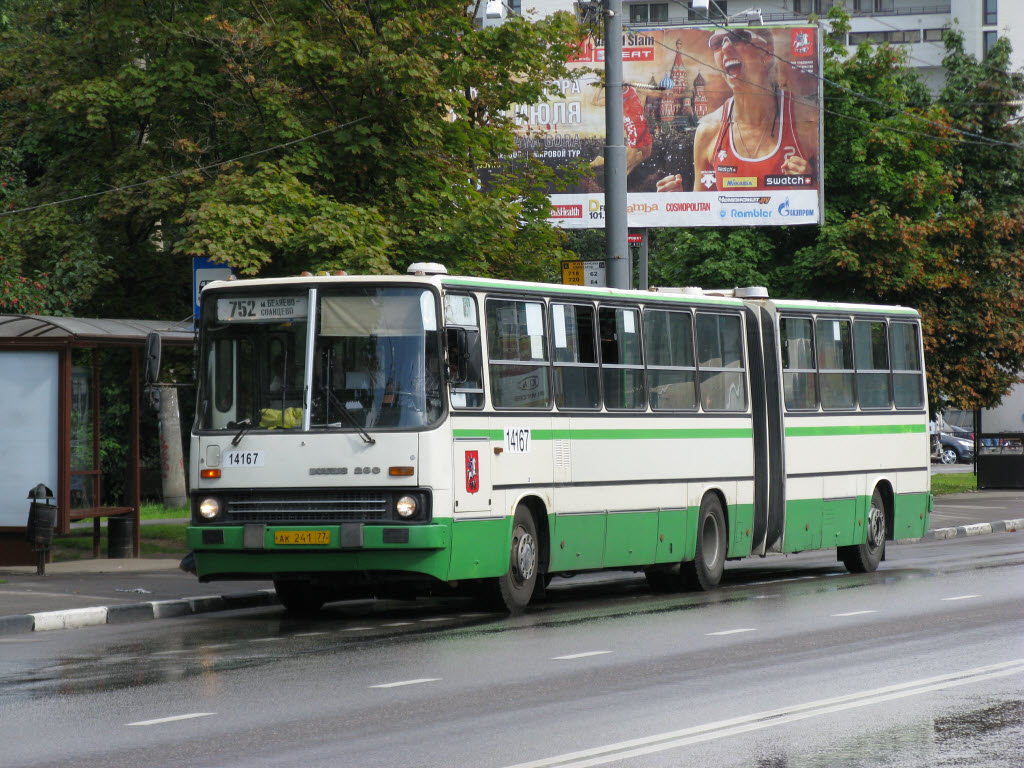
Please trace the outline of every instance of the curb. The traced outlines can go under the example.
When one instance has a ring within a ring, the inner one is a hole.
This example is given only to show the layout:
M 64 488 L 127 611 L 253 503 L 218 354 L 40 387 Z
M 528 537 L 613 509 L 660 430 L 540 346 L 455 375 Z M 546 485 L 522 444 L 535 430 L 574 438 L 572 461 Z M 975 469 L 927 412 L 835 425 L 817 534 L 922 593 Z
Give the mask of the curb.
M 119 624 L 192 615 L 211 612 L 277 605 L 279 601 L 273 588 L 258 591 L 217 596 L 207 596 L 102 607 L 88 607 L 10 616 L 0 616 L 0 636 L 21 633 L 81 628 L 106 624 Z
M 214 596 L 206 596 L 101 607 L 78 608 L 21 615 L 0 616 L 0 636 L 23 633 L 78 628 L 108 624 L 120 624 L 230 610 L 278 605 L 280 602 L 273 588 L 255 591 Z M 923 537 L 895 540 L 893 544 L 907 544 L 934 541 L 993 533 L 1024 531 L 1024 518 L 929 530 Z
M 933 541 L 985 534 L 1007 532 L 1015 532 L 1024 529 L 1024 518 L 1020 518 L 989 523 L 980 523 L 962 526 L 936 529 L 928 531 L 919 541 Z

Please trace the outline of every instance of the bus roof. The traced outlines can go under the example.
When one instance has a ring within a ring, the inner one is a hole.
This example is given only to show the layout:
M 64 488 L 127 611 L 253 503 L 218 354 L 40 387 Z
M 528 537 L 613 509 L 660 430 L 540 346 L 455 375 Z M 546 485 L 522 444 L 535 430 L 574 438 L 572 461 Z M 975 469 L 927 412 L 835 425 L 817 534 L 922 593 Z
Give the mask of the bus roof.
M 822 312 L 827 311 L 919 316 L 916 310 L 902 306 L 818 301 L 793 299 L 773 299 L 765 297 L 741 298 L 729 294 L 737 293 L 742 296 L 751 289 L 702 290 L 698 288 L 657 288 L 647 291 L 590 286 L 579 286 L 456 275 L 433 274 L 423 275 L 402 274 L 398 275 L 309 275 L 268 278 L 249 278 L 208 283 L 202 290 L 251 289 L 304 285 L 377 284 L 425 284 L 439 287 L 486 291 L 502 291 L 608 299 L 612 300 L 722 305 L 737 307 L 749 302 L 763 303 L 776 311 Z

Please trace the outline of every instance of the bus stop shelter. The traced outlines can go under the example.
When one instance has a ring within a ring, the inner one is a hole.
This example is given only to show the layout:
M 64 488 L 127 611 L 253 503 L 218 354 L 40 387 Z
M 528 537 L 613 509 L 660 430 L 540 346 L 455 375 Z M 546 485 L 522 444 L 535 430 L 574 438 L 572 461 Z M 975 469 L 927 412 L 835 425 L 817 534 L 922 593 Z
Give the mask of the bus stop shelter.
M 159 334 L 163 345 L 188 346 L 194 341 L 191 319 L 180 324 L 166 321 L 97 319 L 0 314 L 0 399 L 5 415 L 0 421 L 0 565 L 32 565 L 38 559 L 26 537 L 30 504 L 28 493 L 41 483 L 54 492 L 51 503 L 57 507 L 55 533 L 67 534 L 75 521 L 93 519 L 93 556 L 99 557 L 101 516 L 122 523 L 121 530 L 131 529 L 131 556 L 139 557 L 140 461 L 140 377 L 149 333 Z M 130 369 L 113 372 L 128 381 L 129 416 L 125 492 L 120 506 L 103 506 L 103 470 L 100 459 L 100 380 L 103 350 L 127 350 Z

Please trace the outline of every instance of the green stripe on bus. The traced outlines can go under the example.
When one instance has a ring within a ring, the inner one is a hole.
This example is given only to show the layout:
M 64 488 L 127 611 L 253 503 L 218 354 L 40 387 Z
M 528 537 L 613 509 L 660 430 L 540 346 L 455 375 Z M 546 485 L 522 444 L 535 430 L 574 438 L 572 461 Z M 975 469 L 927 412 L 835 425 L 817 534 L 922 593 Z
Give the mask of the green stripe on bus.
M 441 282 L 446 286 L 474 288 L 479 290 L 490 289 L 521 292 L 525 294 L 546 294 L 595 297 L 615 300 L 630 299 L 638 302 L 687 302 L 736 308 L 736 299 L 729 297 L 696 296 L 676 294 L 643 292 L 628 290 L 606 288 L 602 289 L 582 286 L 568 286 L 556 284 L 541 284 L 507 283 L 482 279 L 451 277 L 444 277 Z
M 897 425 L 863 425 L 808 427 L 787 427 L 785 431 L 787 437 L 818 436 L 865 435 L 924 433 L 928 428 L 923 424 L 899 424 Z
M 691 429 L 667 429 L 638 428 L 634 429 L 531 429 L 531 439 L 538 440 L 571 439 L 582 440 L 691 439 L 737 438 L 750 439 L 754 433 L 751 428 L 715 429 L 711 428 Z M 493 441 L 501 441 L 505 438 L 502 430 L 474 429 L 455 429 L 452 434 L 457 438 L 487 438 Z

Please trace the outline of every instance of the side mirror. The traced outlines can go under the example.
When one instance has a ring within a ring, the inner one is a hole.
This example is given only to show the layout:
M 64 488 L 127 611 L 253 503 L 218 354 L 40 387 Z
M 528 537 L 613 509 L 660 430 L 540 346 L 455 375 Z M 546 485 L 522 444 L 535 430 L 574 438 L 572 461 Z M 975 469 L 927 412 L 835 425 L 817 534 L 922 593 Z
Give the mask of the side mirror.
M 469 359 L 467 333 L 464 328 L 448 328 L 446 334 L 447 379 L 453 384 L 463 384 L 467 378 L 467 364 Z
M 153 331 L 148 334 L 146 339 L 144 369 L 144 380 L 147 385 L 155 383 L 158 379 L 161 360 L 161 339 L 158 332 Z

